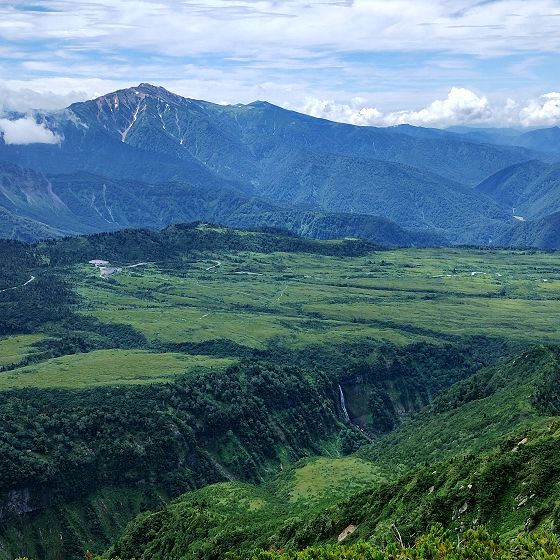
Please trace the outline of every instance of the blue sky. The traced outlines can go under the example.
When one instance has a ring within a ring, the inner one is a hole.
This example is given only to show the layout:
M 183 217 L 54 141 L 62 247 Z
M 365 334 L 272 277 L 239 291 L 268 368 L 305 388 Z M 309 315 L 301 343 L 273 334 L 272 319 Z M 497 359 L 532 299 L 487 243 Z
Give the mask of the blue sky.
M 70 103 L 143 82 L 158 84 L 186 96 L 227 103 L 248 102 L 261 99 L 319 116 L 361 124 L 389 125 L 404 122 L 434 126 L 461 124 L 486 125 L 547 126 L 560 123 L 560 0 L 459 1 L 455 0 L 158 0 L 31 0 L 27 2 L 0 1 L 0 104 L 5 110 L 58 109 Z

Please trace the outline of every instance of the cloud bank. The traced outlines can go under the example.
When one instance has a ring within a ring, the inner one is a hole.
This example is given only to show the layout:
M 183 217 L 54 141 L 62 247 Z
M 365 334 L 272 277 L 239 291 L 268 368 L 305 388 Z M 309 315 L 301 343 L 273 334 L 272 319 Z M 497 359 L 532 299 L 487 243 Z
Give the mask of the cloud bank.
M 383 112 L 375 107 L 364 105 L 364 99 L 354 98 L 351 103 L 341 103 L 333 101 L 310 98 L 296 109 L 313 116 L 363 126 L 393 126 L 405 124 L 426 127 L 443 128 L 459 125 L 488 126 L 501 126 L 544 127 L 560 125 L 560 92 L 551 92 L 521 104 L 509 98 L 501 102 L 490 102 L 486 96 L 481 96 L 466 88 L 452 87 L 445 99 L 436 100 L 420 110 L 404 110 Z
M 0 78 L 0 117 L 4 113 L 11 111 L 20 112 L 28 112 L 34 110 L 56 110 L 66 107 L 74 102 L 83 100 L 92 97 L 87 90 L 90 88 L 73 89 L 77 84 L 67 80 L 56 80 L 57 83 L 53 83 L 54 89 L 47 87 L 41 87 L 41 84 L 21 82 L 10 83 L 8 80 L 4 84 Z M 95 91 L 94 87 L 89 91 Z
M 552 92 L 544 95 L 538 100 L 530 102 L 528 106 L 523 108 L 520 113 L 520 120 L 522 125 L 527 126 L 551 126 L 560 124 L 560 92 Z
M 421 0 L 281 0 L 145 0 L 131 4 L 130 0 L 93 0 L 85 3 L 72 0 L 41 0 L 41 10 L 31 4 L 4 3 L 0 11 L 0 36 L 9 41 L 64 39 L 68 43 L 100 49 L 139 49 L 175 56 L 226 53 L 230 56 L 253 56 L 256 51 L 267 57 L 282 55 L 294 57 L 321 47 L 338 52 L 364 50 L 386 51 L 443 50 L 484 56 L 530 50 L 558 50 L 560 43 L 556 21 L 560 8 L 557 0 L 501 0 L 497 1 Z M 28 66 L 37 68 L 38 60 L 29 59 Z
M 51 144 L 56 144 L 60 142 L 60 138 L 50 130 L 42 123 L 37 123 L 35 119 L 31 116 L 27 116 L 22 118 L 12 120 L 5 118 L 0 118 L 0 131 L 6 144 L 24 145 L 36 143 Z

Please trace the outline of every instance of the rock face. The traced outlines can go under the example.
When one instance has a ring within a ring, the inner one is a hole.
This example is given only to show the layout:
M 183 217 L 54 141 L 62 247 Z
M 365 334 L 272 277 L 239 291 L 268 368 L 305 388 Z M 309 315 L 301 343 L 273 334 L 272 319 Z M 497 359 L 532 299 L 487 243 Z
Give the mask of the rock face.
M 340 542 L 344 540 L 351 534 L 355 531 L 357 527 L 356 526 L 351 524 L 346 527 L 339 535 L 337 539 L 339 543 Z
M 24 488 L 17 490 L 11 490 L 0 497 L 0 520 L 13 515 L 20 515 L 34 511 L 39 507 L 32 505 L 32 497 L 29 488 Z

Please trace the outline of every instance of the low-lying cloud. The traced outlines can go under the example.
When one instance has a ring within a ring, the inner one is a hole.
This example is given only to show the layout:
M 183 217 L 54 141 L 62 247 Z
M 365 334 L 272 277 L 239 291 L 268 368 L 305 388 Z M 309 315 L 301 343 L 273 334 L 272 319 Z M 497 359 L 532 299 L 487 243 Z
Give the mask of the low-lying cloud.
M 324 100 L 309 98 L 297 109 L 313 116 L 357 125 L 382 126 L 392 126 L 404 124 L 427 127 L 442 128 L 458 125 L 544 127 L 560 125 L 560 92 L 552 92 L 521 104 L 509 98 L 503 102 L 490 102 L 486 96 L 481 96 L 466 88 L 452 87 L 445 99 L 436 100 L 425 107 L 417 110 L 407 110 L 383 112 L 375 107 L 365 105 L 362 98 L 354 98 L 351 103 L 339 103 L 332 100 Z
M 37 143 L 48 144 L 56 144 L 60 142 L 60 137 L 50 130 L 42 123 L 37 123 L 35 119 L 31 116 L 26 116 L 22 118 L 14 119 L 0 118 L 0 132 L 5 143 L 9 145 L 24 145 Z

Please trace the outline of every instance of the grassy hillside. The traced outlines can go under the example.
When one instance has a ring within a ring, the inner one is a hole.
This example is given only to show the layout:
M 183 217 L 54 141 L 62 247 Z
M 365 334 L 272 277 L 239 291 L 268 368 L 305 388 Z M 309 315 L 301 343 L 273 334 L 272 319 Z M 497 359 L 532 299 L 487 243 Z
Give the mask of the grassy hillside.
M 427 464 L 394 481 L 357 495 L 311 518 L 289 522 L 268 540 L 271 546 L 287 546 L 299 548 L 316 542 L 334 541 L 343 529 L 353 523 L 357 528 L 348 541 L 364 538 L 383 543 L 393 532 L 392 527 L 396 527 L 404 540 L 409 543 L 436 521 L 457 534 L 462 534 L 465 530 L 483 524 L 493 531 L 509 536 L 537 528 L 559 532 L 560 476 L 558 450 L 559 427 L 556 421 L 537 431 L 521 432 L 502 441 L 499 447 L 486 454 L 459 456 L 444 462 Z
M 0 367 L 16 364 L 23 360 L 27 356 L 32 355 L 36 350 L 36 344 L 44 340 L 44 337 L 40 335 L 16 335 L 9 337 L 0 339 Z
M 222 558 L 228 551 L 264 545 L 263 535 L 273 532 L 283 520 L 297 512 L 303 516 L 310 515 L 336 500 L 346 497 L 381 480 L 378 470 L 373 464 L 350 457 L 332 460 L 318 459 L 307 461 L 292 470 L 282 473 L 278 478 L 261 486 L 233 483 L 209 486 L 196 492 L 185 495 L 160 512 L 144 514 L 129 526 L 114 549 L 114 554 L 127 558 L 136 550 L 139 558 L 168 559 L 181 557 Z
M 80 388 L 104 385 L 117 385 L 163 382 L 169 381 L 178 374 L 188 374 L 199 368 L 224 368 L 232 363 L 231 359 L 181 353 L 158 353 L 139 350 L 109 349 L 111 350 L 96 350 L 89 352 L 54 358 L 28 366 L 11 369 L 0 378 L 0 390 L 29 387 L 46 388 Z

